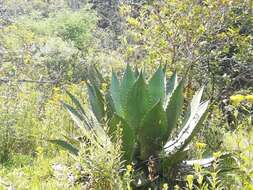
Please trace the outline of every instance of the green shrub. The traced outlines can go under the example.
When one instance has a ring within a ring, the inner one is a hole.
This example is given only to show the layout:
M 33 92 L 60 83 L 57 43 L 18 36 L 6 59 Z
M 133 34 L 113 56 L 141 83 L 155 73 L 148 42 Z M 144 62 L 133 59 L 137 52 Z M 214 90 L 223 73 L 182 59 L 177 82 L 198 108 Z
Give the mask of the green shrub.
M 252 182 L 253 182 L 252 174 L 253 164 L 252 166 L 253 160 L 253 154 L 252 156 L 253 146 L 252 138 L 253 132 L 253 122 L 252 118 L 253 108 L 252 94 L 241 95 L 243 94 L 238 94 L 230 97 L 231 103 L 230 101 L 231 114 L 233 115 L 233 119 L 231 122 L 232 129 L 224 134 L 224 138 L 223 145 L 224 150 L 232 153 L 233 155 L 234 161 L 232 166 L 233 170 L 229 171 L 224 178 L 224 183 L 231 189 L 242 189 L 249 190 L 253 188 Z

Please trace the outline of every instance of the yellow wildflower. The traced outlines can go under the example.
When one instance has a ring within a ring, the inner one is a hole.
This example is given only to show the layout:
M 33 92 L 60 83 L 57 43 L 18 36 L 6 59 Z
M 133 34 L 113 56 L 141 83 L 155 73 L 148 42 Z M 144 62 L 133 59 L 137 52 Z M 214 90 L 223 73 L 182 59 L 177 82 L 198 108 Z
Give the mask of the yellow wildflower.
M 187 175 L 187 181 L 193 181 L 194 176 L 192 175 Z
M 134 18 L 130 17 L 127 19 L 128 24 L 132 26 L 137 28 L 138 26 L 139 28 L 140 24 L 138 20 Z
M 36 148 L 36 152 L 40 155 L 44 152 L 44 148 L 39 146 L 39 147 Z
M 129 164 L 125 167 L 127 168 L 127 172 L 129 172 L 129 173 L 133 171 L 133 166 L 130 164 Z
M 201 24 L 197 30 L 198 33 L 204 33 L 206 30 L 205 26 L 202 24 Z
M 175 185 L 174 188 L 176 190 L 180 190 L 180 187 L 177 185 Z
M 163 190 L 168 190 L 168 188 L 169 188 L 167 183 L 164 183 L 162 189 Z
M 246 183 L 245 186 L 246 187 L 248 188 L 246 189 L 253 190 L 253 185 L 251 184 Z
M 249 95 L 245 96 L 245 98 L 248 102 L 253 103 L 253 95 Z
M 193 175 L 187 175 L 186 179 L 188 184 L 188 188 L 191 189 L 192 189 L 193 185 L 193 181 L 194 177 Z
M 102 91 L 106 91 L 107 87 L 107 84 L 106 83 L 102 83 L 101 85 Z
M 32 59 L 31 55 L 29 54 L 25 54 L 23 60 L 24 58 L 24 63 L 26 64 L 30 64 Z
M 206 145 L 205 143 L 197 142 L 196 141 L 196 145 L 195 143 L 197 149 L 203 149 L 207 146 Z
M 245 98 L 245 96 L 238 94 L 239 95 L 234 95 L 230 97 L 230 101 L 231 101 L 233 105 L 239 105 L 241 101 L 243 101 Z
M 120 6 L 120 14 L 123 16 L 127 16 L 127 15 L 131 10 L 131 6 L 127 5 L 122 5 L 124 6 Z
M 221 152 L 219 150 L 218 152 L 214 152 L 213 155 L 213 157 L 218 158 L 221 156 Z
M 54 87 L 53 89 L 55 93 L 60 93 L 61 91 L 62 90 L 58 87 Z

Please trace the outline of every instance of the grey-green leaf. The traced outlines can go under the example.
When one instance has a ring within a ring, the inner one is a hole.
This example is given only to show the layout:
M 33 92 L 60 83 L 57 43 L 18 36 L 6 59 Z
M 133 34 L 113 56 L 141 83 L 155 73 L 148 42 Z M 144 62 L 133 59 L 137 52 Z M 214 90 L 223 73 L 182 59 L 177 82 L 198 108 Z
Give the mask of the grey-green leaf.
M 176 153 L 170 156 L 166 155 L 167 156 L 163 158 L 165 159 L 163 159 L 161 164 L 163 168 L 172 167 L 181 162 L 187 157 L 187 154 L 189 150 L 188 149 L 184 150 L 175 152 Z
M 116 133 L 117 129 L 121 129 L 122 135 L 122 149 L 124 153 L 123 156 L 125 160 L 126 160 L 130 163 L 131 160 L 134 152 L 135 142 L 135 136 L 134 129 L 129 126 L 128 124 L 124 119 L 119 116 L 115 114 L 112 118 L 109 123 L 109 132 L 110 136 L 114 139 L 115 135 L 115 131 Z
M 135 78 L 137 78 L 138 77 L 140 73 L 136 65 L 134 72 Z
M 164 73 L 161 66 L 160 66 L 150 80 L 149 79 L 148 87 L 150 98 L 150 104 L 153 106 L 159 100 L 163 101 L 164 99 L 165 93 L 164 88 L 165 90 L 164 83 Z
M 85 114 L 85 112 L 81 104 L 75 96 L 70 93 L 70 92 L 66 90 L 66 92 L 71 99 L 72 101 L 75 105 L 78 110 L 83 114 Z
M 128 94 L 134 83 L 136 79 L 134 74 L 129 64 L 128 64 L 125 71 L 123 78 L 121 82 L 120 91 L 120 95 L 121 103 L 123 111 L 127 110 L 126 109 L 127 98 Z
M 105 115 L 104 104 L 104 100 L 102 94 L 98 88 L 96 87 L 98 86 L 92 85 L 92 86 L 88 83 L 87 83 L 89 98 L 92 110 L 93 110 L 95 117 L 96 115 L 97 120 L 101 122 Z
M 166 154 L 169 155 L 174 154 L 176 151 L 181 150 L 185 147 L 187 146 L 187 145 L 193 137 L 198 129 L 198 127 L 203 121 L 206 115 L 209 102 L 210 101 L 207 101 L 203 103 L 198 107 L 198 111 L 193 115 L 191 115 L 188 121 L 179 134 L 174 140 L 171 140 L 166 143 L 164 147 Z
M 63 140 L 50 140 L 48 141 L 54 144 L 58 145 L 66 150 L 67 150 L 72 154 L 76 156 L 78 155 L 79 150 L 75 147 L 69 143 Z
M 178 84 L 177 77 L 177 75 L 175 71 L 173 74 L 165 85 L 166 86 L 166 90 L 165 94 L 166 93 L 164 101 L 164 107 L 166 108 L 168 104 L 170 98 L 172 94 L 176 88 Z
M 138 79 L 134 84 L 130 90 L 128 94 L 127 100 L 126 115 L 127 122 L 128 122 L 130 126 L 132 126 L 137 129 L 139 127 L 140 123 L 140 122 L 150 107 L 149 108 L 148 95 L 148 88 L 141 72 L 140 75 Z
M 170 98 L 168 105 L 166 109 L 167 114 L 168 126 L 168 133 L 170 134 L 172 130 L 176 127 L 178 120 L 180 117 L 183 105 L 184 97 L 183 91 L 184 87 L 184 81 L 182 80 L 176 88 L 173 93 L 171 97 Z
M 112 73 L 112 77 L 111 82 L 110 91 L 114 106 L 115 110 L 118 115 L 123 116 L 122 104 L 121 103 L 120 84 L 118 79 L 115 73 L 113 71 Z
M 201 88 L 201 89 L 197 91 L 193 97 L 189 107 L 188 108 L 184 118 L 183 125 L 184 126 L 189 119 L 190 115 L 194 115 L 197 111 L 198 108 L 200 104 L 201 98 L 203 93 L 204 87 Z
M 139 130 L 138 129 L 139 144 L 141 148 L 140 151 L 140 158 L 143 160 L 148 159 L 150 155 L 158 154 L 161 149 L 162 151 L 163 145 L 167 139 L 168 130 L 167 125 L 167 119 L 166 112 L 163 110 L 162 101 L 158 101 L 155 105 L 144 117 L 141 123 Z
M 166 87 L 166 91 L 167 95 L 169 95 L 170 96 L 173 92 L 178 84 L 176 83 L 178 82 L 177 79 L 177 74 L 178 73 L 174 72 L 170 79 L 169 79 L 167 84 Z
M 74 108 L 68 104 L 67 104 L 63 102 L 62 101 L 63 106 L 68 112 L 76 125 L 81 129 L 83 129 L 83 126 L 87 131 L 91 130 L 87 127 L 89 126 L 84 125 L 83 119 L 84 121 L 84 119 L 80 113 Z

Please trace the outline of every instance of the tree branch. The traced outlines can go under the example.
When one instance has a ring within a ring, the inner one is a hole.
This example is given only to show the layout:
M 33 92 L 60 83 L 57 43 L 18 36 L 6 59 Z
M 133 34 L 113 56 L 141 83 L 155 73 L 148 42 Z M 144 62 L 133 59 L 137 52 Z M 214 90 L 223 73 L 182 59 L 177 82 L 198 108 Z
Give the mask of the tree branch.
M 54 80 L 50 80 L 52 81 L 48 80 L 38 80 L 22 79 L 15 80 L 7 79 L 1 79 L 0 77 L 0 84 L 3 83 L 13 82 L 16 83 L 31 83 L 46 84 L 56 84 L 60 81 Z

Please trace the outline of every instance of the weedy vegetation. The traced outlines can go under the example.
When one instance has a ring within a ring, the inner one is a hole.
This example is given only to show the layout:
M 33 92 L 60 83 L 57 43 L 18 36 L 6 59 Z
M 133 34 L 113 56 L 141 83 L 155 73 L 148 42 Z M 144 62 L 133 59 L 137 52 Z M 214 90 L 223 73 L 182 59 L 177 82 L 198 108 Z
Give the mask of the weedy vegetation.
M 146 0 L 124 1 L 46 0 L 2 0 L 0 8 L 0 190 L 59 190 L 64 189 L 79 190 L 222 190 L 253 189 L 252 119 L 253 113 L 253 49 L 252 0 L 226 0 L 204 1 L 190 0 L 150 1 Z

